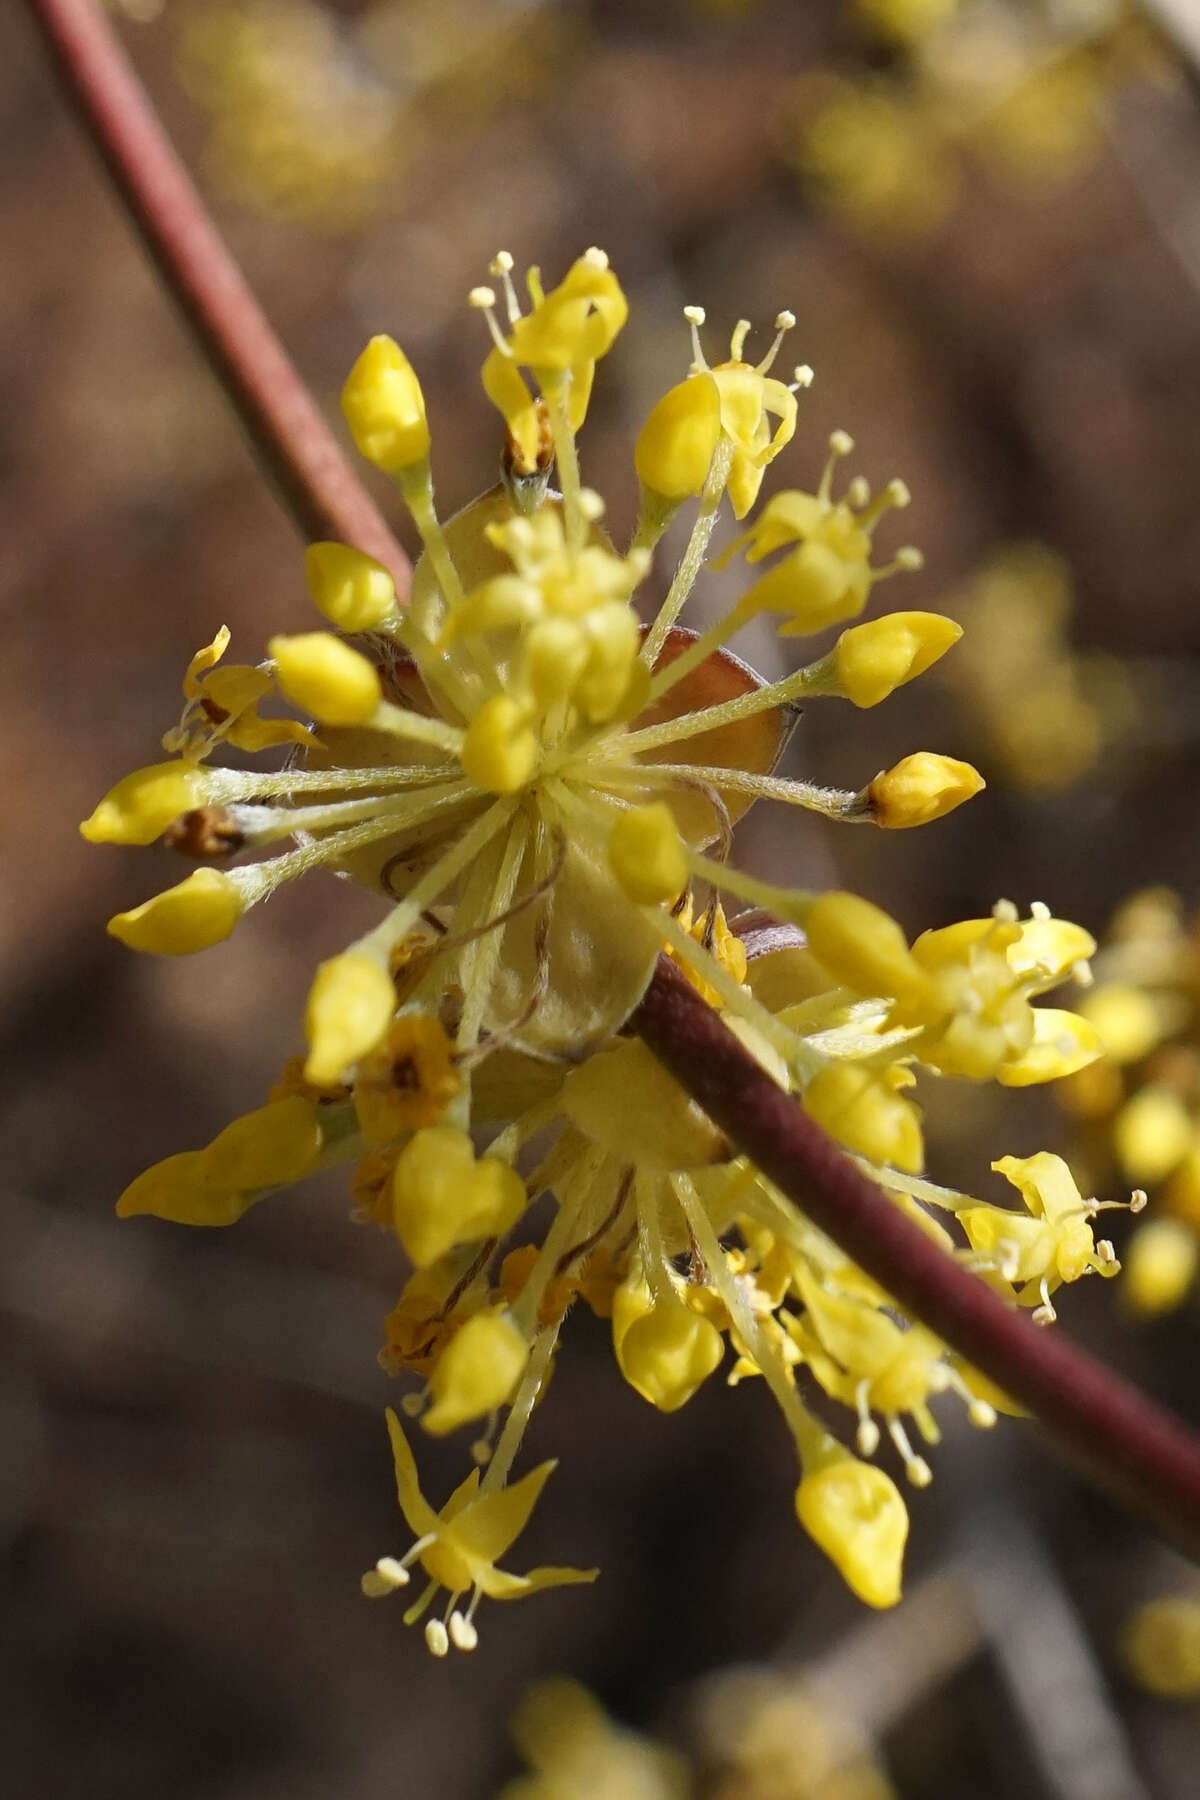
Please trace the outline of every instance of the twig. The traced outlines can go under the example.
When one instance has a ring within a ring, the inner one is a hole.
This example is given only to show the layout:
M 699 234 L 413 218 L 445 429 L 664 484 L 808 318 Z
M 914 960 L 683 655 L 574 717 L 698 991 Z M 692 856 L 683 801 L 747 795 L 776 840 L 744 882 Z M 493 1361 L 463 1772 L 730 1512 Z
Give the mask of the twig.
M 61 76 L 145 244 L 240 417 L 287 509 L 308 539 L 334 538 L 351 544 L 383 562 L 407 591 L 407 559 L 348 461 L 270 325 L 173 148 L 111 25 L 95 0 L 27 0 Z
M 785 1092 L 770 1079 L 676 967 L 664 957 L 632 1023 L 653 1053 L 729 1137 L 820 1229 L 910 1312 L 1032 1414 L 1079 1466 L 1195 1554 L 1200 1554 L 1200 1441 L 1166 1411 L 1062 1337 L 1039 1329 L 997 1297 L 982 1280 L 962 1269 L 892 1204 Z
M 1200 1553 L 1200 1440 L 1147 1398 L 1055 1334 L 1040 1333 L 928 1240 L 764 1072 L 670 962 L 663 958 L 633 1023 L 653 1052 L 747 1155 L 846 1252 L 912 1313 L 1035 1416 L 1075 1461 L 1191 1551 Z M 403 556 L 331 435 L 227 251 L 167 140 L 103 15 L 91 0 L 27 0 L 54 53 L 63 76 L 155 259 L 237 407 L 303 533 L 340 536 L 403 573 Z

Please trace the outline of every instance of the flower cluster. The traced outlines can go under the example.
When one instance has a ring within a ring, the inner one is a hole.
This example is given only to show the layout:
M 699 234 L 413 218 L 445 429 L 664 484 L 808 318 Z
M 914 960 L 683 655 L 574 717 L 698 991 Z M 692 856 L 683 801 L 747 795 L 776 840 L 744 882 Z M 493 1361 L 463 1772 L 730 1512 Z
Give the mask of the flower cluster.
M 1200 922 L 1186 919 L 1180 898 L 1168 889 L 1149 889 L 1133 895 L 1114 916 L 1096 964 L 1096 983 L 1083 997 L 1080 1006 L 1103 1046 L 1104 1057 L 1063 1085 L 1061 1099 L 1080 1125 L 1080 1153 L 1100 1183 L 1128 1179 L 1162 1200 L 1162 1215 L 1141 1222 L 1129 1241 L 1125 1300 L 1138 1313 L 1149 1318 L 1172 1312 L 1186 1299 L 1200 1266 Z
M 110 931 L 133 949 L 174 955 L 214 946 L 279 883 L 324 865 L 378 894 L 380 922 L 316 971 L 305 1014 L 308 1045 L 264 1105 L 132 1182 L 117 1211 L 222 1226 L 279 1189 L 331 1163 L 353 1162 L 356 1213 L 402 1246 L 413 1271 L 385 1324 L 384 1367 L 417 1378 L 399 1410 L 434 1436 L 470 1429 L 474 1467 L 440 1510 L 426 1502 L 400 1416 L 388 1413 L 400 1506 L 415 1541 L 363 1578 L 373 1597 L 405 1588 L 418 1564 L 428 1579 L 407 1620 L 448 1596 L 424 1629 L 435 1654 L 476 1644 L 476 1605 L 595 1575 L 554 1567 L 516 1576 L 497 1566 L 522 1529 L 554 1465 L 508 1481 L 532 1412 L 546 1386 L 566 1315 L 578 1299 L 608 1322 L 620 1374 L 650 1406 L 674 1412 L 733 1354 L 729 1381 L 766 1380 L 798 1452 L 797 1519 L 869 1605 L 898 1599 L 908 1511 L 891 1477 L 872 1460 L 886 1433 L 915 1486 L 931 1478 L 908 1433 L 936 1442 L 932 1399 L 949 1392 L 985 1427 L 1005 1400 L 866 1278 L 731 1143 L 625 1028 L 665 950 L 762 1065 L 939 1244 L 1044 1323 L 1061 1284 L 1117 1266 L 1064 1162 L 1051 1155 L 997 1161 L 1019 1203 L 987 1204 L 925 1180 L 918 1074 L 1023 1086 L 1082 1069 L 1100 1047 L 1084 1018 L 1034 1001 L 1086 965 L 1092 938 L 1035 903 L 907 937 L 890 916 L 854 894 L 783 890 L 730 862 L 732 822 L 756 798 L 894 830 L 932 822 L 983 786 L 970 765 L 922 750 L 855 791 L 820 788 L 774 774 L 795 700 L 826 695 L 868 708 L 929 667 L 960 635 L 951 620 L 914 610 L 861 620 L 877 583 L 920 563 L 912 549 L 876 561 L 876 527 L 909 498 L 902 482 L 837 481 L 852 442 L 839 431 L 815 486 L 774 493 L 727 551 L 754 571 L 729 613 L 699 636 L 679 624 L 727 494 L 738 519 L 753 511 L 766 470 L 793 437 L 803 367 L 789 384 L 771 372 L 793 316 L 779 314 L 773 346 L 751 364 L 741 321 L 723 362 L 708 363 L 691 307 L 692 366 L 652 409 L 635 445 L 642 509 L 633 544 L 620 550 L 604 532 L 602 501 L 581 483 L 576 444 L 596 368 L 626 321 L 627 301 L 603 253 L 589 249 L 549 292 L 532 269 L 523 309 L 505 253 L 493 265 L 497 285 L 472 292 L 492 336 L 482 379 L 507 428 L 502 483 L 443 525 L 434 504 L 425 398 L 409 360 L 389 337 L 373 338 L 347 379 L 343 410 L 360 451 L 396 479 L 425 546 L 404 607 L 385 569 L 345 544 L 313 545 L 306 574 L 331 630 L 274 638 L 263 666 L 224 666 L 225 632 L 192 661 L 171 759 L 125 777 L 82 826 L 92 841 L 145 844 L 160 835 L 202 865 L 176 886 L 111 920 Z M 766 614 L 789 636 L 842 627 L 831 649 L 767 686 L 725 649 L 729 637 Z M 648 629 L 633 607 L 669 521 L 692 502 L 695 516 L 680 562 Z M 289 746 L 288 766 L 259 772 L 212 766 L 222 744 Z M 849 1411 L 858 1453 L 846 1449 L 808 1409 L 805 1384 Z M 277 690 L 312 723 L 262 718 L 259 705 Z M 551 1221 L 538 1241 L 531 1210 L 548 1197 Z M 756 909 L 730 926 L 724 899 Z

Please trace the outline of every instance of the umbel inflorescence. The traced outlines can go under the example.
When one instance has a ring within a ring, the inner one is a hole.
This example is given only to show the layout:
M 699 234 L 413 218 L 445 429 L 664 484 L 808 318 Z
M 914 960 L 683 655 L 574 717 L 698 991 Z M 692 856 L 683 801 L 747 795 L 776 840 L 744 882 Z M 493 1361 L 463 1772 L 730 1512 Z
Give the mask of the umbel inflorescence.
M 732 823 L 757 798 L 892 829 L 931 822 L 983 786 L 969 765 L 923 751 L 856 791 L 822 789 L 773 774 L 794 702 L 822 695 L 870 707 L 930 666 L 960 635 L 951 620 L 912 610 L 857 623 L 878 581 L 920 564 L 912 549 L 875 561 L 875 527 L 909 498 L 903 484 L 838 479 L 852 442 L 836 432 L 817 483 L 757 501 L 766 470 L 793 437 L 804 368 L 788 383 L 771 372 L 793 316 L 780 313 L 773 345 L 756 365 L 744 357 L 749 325 L 738 322 L 726 361 L 708 365 L 693 307 L 691 369 L 655 404 L 635 444 L 641 519 L 627 550 L 605 535 L 601 498 L 581 483 L 576 448 L 596 366 L 625 324 L 628 304 L 604 254 L 590 249 L 548 294 L 532 269 L 523 311 L 505 254 L 492 267 L 501 289 L 472 292 L 492 336 L 482 381 L 508 428 L 501 485 L 443 525 L 434 508 L 425 402 L 413 368 L 391 338 L 373 338 L 346 382 L 343 410 L 360 451 L 397 479 L 424 545 L 406 607 L 385 570 L 348 545 L 314 544 L 305 565 L 315 603 L 337 630 L 274 638 L 265 664 L 226 666 L 224 629 L 191 661 L 170 760 L 128 775 L 82 826 L 90 840 L 142 845 L 160 836 L 202 864 L 176 886 L 109 922 L 133 949 L 173 955 L 212 947 L 282 882 L 323 865 L 379 894 L 380 922 L 316 972 L 305 1017 L 308 1046 L 262 1106 L 132 1182 L 117 1211 L 222 1226 L 280 1188 L 336 1163 L 352 1163 L 355 1216 L 399 1240 L 413 1270 L 385 1324 L 384 1367 L 417 1378 L 399 1409 L 429 1433 L 470 1432 L 471 1471 L 440 1510 L 427 1503 L 401 1419 L 388 1412 L 401 1507 L 414 1542 L 367 1573 L 363 1591 L 379 1597 L 428 1577 L 406 1620 L 423 1618 L 431 1650 L 473 1647 L 480 1596 L 507 1599 L 597 1573 L 552 1567 L 517 1576 L 500 1567 L 554 1466 L 509 1478 L 574 1302 L 609 1320 L 620 1374 L 653 1407 L 675 1411 L 732 1355 L 729 1383 L 760 1376 L 771 1388 L 798 1453 L 797 1518 L 868 1604 L 896 1601 L 908 1521 L 904 1499 L 874 1458 L 886 1432 L 915 1486 L 931 1479 L 922 1445 L 938 1440 L 930 1400 L 949 1391 L 981 1427 L 1006 1403 L 859 1270 L 741 1155 L 625 1027 L 665 949 L 756 1058 L 932 1238 L 1045 1323 L 1060 1284 L 1118 1267 L 1063 1161 L 1051 1154 L 998 1160 L 1018 1203 L 985 1204 L 925 1180 L 917 1071 L 1018 1087 L 1079 1070 L 1098 1052 L 1085 1020 L 1031 1001 L 1086 966 L 1092 938 L 1035 904 L 925 932 L 912 946 L 890 916 L 854 894 L 787 890 L 742 873 L 730 859 Z M 745 529 L 720 560 L 743 557 L 751 578 L 727 615 L 699 636 L 679 625 L 726 497 Z M 844 627 L 830 650 L 766 685 L 724 648 L 741 626 L 766 614 L 790 637 Z M 695 514 L 684 552 L 648 630 L 634 607 L 666 525 L 686 506 Z M 259 772 L 212 765 L 224 744 L 248 752 L 286 744 L 288 765 Z M 847 1410 L 858 1454 L 840 1444 L 802 1397 L 814 1389 Z M 261 716 L 259 703 L 278 691 L 310 722 Z M 526 1220 L 545 1195 L 554 1207 L 540 1242 Z M 730 926 L 725 898 L 758 910 Z

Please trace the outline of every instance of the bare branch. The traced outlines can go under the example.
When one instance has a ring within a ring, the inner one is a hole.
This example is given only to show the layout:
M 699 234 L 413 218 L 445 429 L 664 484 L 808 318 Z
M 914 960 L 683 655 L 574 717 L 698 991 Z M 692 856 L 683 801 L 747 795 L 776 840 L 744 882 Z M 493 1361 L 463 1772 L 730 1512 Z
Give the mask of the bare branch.
M 306 538 L 334 538 L 357 547 L 386 565 L 406 592 L 408 561 L 350 464 L 271 327 L 170 142 L 108 19 L 95 0 L 27 0 L 64 82 L 142 238 L 248 432 L 287 509 Z

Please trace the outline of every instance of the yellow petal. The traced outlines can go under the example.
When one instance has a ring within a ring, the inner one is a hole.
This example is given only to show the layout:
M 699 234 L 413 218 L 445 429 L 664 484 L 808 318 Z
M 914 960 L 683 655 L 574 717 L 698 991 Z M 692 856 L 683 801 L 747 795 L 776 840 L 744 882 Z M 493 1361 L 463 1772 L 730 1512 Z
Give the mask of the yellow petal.
M 114 916 L 108 923 L 107 931 L 131 948 L 151 954 L 172 955 L 190 954 L 213 945 L 231 935 L 245 904 L 238 886 L 227 875 L 213 869 L 202 869 L 134 909 Z
M 425 1536 L 437 1528 L 439 1516 L 424 1499 L 421 1493 L 416 1463 L 396 1413 L 389 1407 L 385 1413 L 393 1455 L 399 1505 L 408 1526 L 417 1537 Z
M 494 1563 L 511 1545 L 525 1527 L 549 1476 L 558 1464 L 548 1459 L 514 1485 L 485 1495 L 464 1510 L 455 1522 L 455 1536 L 467 1554 L 483 1563 Z

